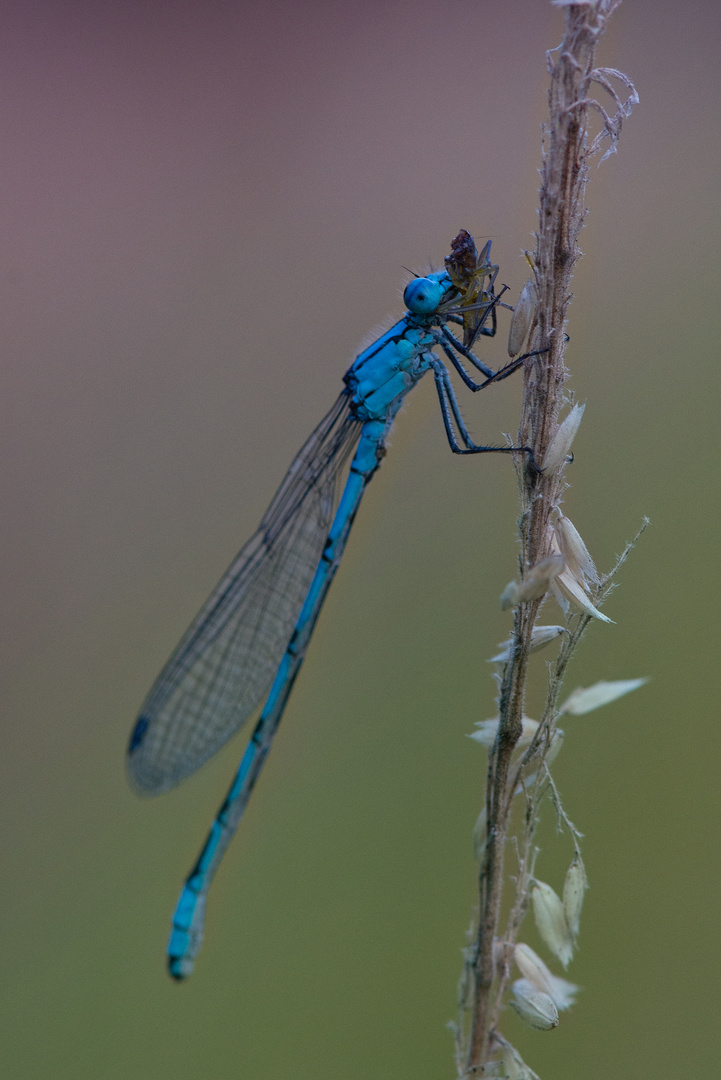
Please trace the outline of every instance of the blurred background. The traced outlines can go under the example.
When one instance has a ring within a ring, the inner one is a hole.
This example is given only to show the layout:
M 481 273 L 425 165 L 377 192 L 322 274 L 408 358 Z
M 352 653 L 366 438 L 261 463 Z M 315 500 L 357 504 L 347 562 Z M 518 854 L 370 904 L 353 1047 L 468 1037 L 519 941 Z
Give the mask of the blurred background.
M 269 763 L 211 896 L 205 945 L 191 981 L 174 986 L 164 972 L 164 948 L 174 900 L 241 754 L 242 736 L 192 780 L 158 801 L 138 800 L 123 777 L 126 741 L 142 698 L 192 616 L 260 518 L 292 456 L 335 398 L 344 371 L 377 323 L 399 312 L 407 271 L 438 267 L 460 227 L 489 239 L 513 297 L 527 276 L 521 249 L 532 246 L 547 79 L 543 52 L 561 41 L 562 13 L 543 0 L 233 2 L 8 2 L 0 35 L 3 520 L 0 972 L 3 1075 L 14 1078 L 272 1078 L 451 1078 L 456 976 L 476 888 L 470 834 L 481 800 L 486 754 L 464 736 L 494 711 L 490 657 L 511 626 L 497 598 L 515 572 L 516 487 L 510 461 L 450 455 L 430 378 L 412 395 L 365 501 Z M 718 1054 L 718 515 L 718 188 L 720 8 L 713 2 L 626 2 L 614 18 L 598 62 L 628 72 L 642 96 L 615 155 L 592 173 L 567 353 L 576 398 L 587 403 L 565 508 L 604 570 L 648 514 L 652 522 L 606 608 L 616 625 L 592 627 L 569 675 L 568 690 L 603 679 L 651 676 L 646 688 L 591 716 L 570 720 L 554 774 L 584 841 L 590 883 L 579 951 L 568 975 L 585 989 L 555 1033 L 531 1032 L 509 1013 L 502 1028 L 544 1080 L 639 1078 L 713 1075 Z M 471 432 L 489 442 L 516 428 L 521 381 L 513 379 L 478 398 L 459 392 Z M 571 846 L 554 832 L 550 807 L 537 873 L 560 890 Z M 504 362 L 508 315 L 482 355 L 494 367 Z

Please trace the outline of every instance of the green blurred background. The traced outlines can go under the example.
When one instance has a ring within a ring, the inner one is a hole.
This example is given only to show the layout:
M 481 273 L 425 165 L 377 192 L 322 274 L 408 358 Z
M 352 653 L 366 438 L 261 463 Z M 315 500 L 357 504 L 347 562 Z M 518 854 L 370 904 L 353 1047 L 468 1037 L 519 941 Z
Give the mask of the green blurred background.
M 370 489 L 272 756 L 212 895 L 205 946 L 192 979 L 180 987 L 167 980 L 162 955 L 175 898 L 243 746 L 239 739 L 189 783 L 158 801 L 139 801 L 127 787 L 122 767 L 128 733 L 144 694 L 191 617 L 263 512 L 292 455 L 336 396 L 342 374 L 370 330 L 399 307 L 406 271 L 439 264 L 459 227 L 488 238 L 514 296 L 527 276 L 520 250 L 532 246 L 546 85 L 544 50 L 561 41 L 562 14 L 543 0 L 375 2 L 7 3 L 0 36 L 3 332 L 3 692 L 0 1058 L 4 1077 L 30 1078 L 433 1078 L 454 1076 L 450 1034 L 463 936 L 475 894 L 469 834 L 480 804 L 485 754 L 464 735 L 495 710 L 488 658 L 510 627 L 497 596 L 515 571 L 515 480 L 508 460 L 453 458 L 444 439 L 432 382 L 420 385 L 397 423 L 387 461 Z M 570 721 L 555 773 L 570 815 L 583 831 L 590 882 L 579 953 L 569 973 L 585 990 L 555 1033 L 532 1033 L 509 1014 L 503 1028 L 545 1080 L 714 1076 L 719 1049 L 717 631 L 718 448 L 719 8 L 715 2 L 626 2 L 601 46 L 599 62 L 628 72 L 642 96 L 615 156 L 593 171 L 567 350 L 574 392 L 587 405 L 565 508 L 605 568 L 648 513 L 652 523 L 606 609 L 617 625 L 592 627 L 570 674 L 568 689 L 604 678 L 652 677 L 648 687 L 595 715 Z M 492 441 L 515 428 L 521 385 L 512 380 L 480 399 L 461 398 L 471 431 Z M 548 826 L 538 873 L 560 889 L 570 847 Z M 504 360 L 502 338 L 483 349 L 492 365 Z

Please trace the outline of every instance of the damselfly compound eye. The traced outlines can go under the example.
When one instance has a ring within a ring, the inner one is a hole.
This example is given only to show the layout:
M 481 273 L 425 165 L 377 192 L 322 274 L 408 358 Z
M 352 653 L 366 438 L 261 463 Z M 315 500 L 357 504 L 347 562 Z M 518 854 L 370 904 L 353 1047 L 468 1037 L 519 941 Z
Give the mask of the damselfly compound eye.
M 441 301 L 444 291 L 440 284 L 432 279 L 420 277 L 411 281 L 404 291 L 403 301 L 408 310 L 417 315 L 429 315 L 437 309 Z

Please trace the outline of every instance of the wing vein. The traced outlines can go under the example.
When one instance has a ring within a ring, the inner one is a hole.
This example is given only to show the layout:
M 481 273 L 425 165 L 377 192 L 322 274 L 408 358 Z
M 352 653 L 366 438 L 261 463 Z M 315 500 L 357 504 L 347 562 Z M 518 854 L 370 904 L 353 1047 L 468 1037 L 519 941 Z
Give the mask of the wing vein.
M 170 789 L 197 769 L 239 729 L 267 691 L 291 635 L 324 546 L 332 517 L 338 477 L 359 436 L 360 424 L 349 411 L 348 392 L 344 391 L 296 456 L 255 533 L 236 556 L 163 669 L 143 704 L 130 744 L 126 766 L 134 787 L 145 794 L 157 794 Z

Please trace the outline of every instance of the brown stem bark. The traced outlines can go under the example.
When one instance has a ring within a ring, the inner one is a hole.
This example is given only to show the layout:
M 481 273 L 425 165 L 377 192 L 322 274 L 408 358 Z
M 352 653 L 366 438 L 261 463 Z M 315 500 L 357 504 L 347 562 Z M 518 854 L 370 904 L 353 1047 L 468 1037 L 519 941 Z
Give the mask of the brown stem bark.
M 580 254 L 577 242 L 584 218 L 584 191 L 588 176 L 589 142 L 587 124 L 589 109 L 599 107 L 587 97 L 591 82 L 603 82 L 594 71 L 595 49 L 608 19 L 621 0 L 600 0 L 565 7 L 565 34 L 554 63 L 549 52 L 549 121 L 545 129 L 537 246 L 532 258 L 538 303 L 529 348 L 547 350 L 526 362 L 518 446 L 531 446 L 536 462 L 542 463 L 557 424 L 561 393 L 567 374 L 564 362 L 564 329 L 571 296 L 571 274 Z M 495 946 L 502 899 L 504 853 L 510 812 L 509 775 L 511 756 L 521 734 L 530 639 L 540 600 L 519 604 L 514 619 L 514 654 L 504 670 L 501 688 L 499 732 L 489 762 L 486 796 L 487 818 L 487 843 L 479 874 L 480 905 L 478 931 L 473 953 L 474 990 L 468 1063 L 469 1071 L 486 1063 L 495 1052 L 494 1037 L 505 980 L 496 970 Z M 548 554 L 549 516 L 560 499 L 563 469 L 547 476 L 526 462 L 521 465 L 521 508 L 522 576 Z

